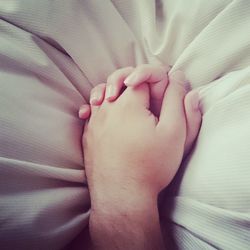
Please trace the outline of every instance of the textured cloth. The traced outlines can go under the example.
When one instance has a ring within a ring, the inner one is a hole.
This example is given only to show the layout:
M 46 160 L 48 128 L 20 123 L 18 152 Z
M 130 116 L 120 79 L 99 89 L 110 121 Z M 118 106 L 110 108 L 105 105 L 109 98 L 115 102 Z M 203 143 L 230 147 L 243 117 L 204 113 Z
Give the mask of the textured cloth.
M 92 86 L 105 81 L 108 75 L 118 68 L 143 63 L 159 61 L 173 66 L 172 70 L 180 69 L 184 71 L 193 88 L 199 89 L 203 114 L 203 124 L 194 150 L 186 161 L 165 198 L 165 208 L 162 212 L 165 226 L 180 249 L 249 249 L 250 207 L 250 110 L 250 1 L 246 0 L 202 0 L 162 0 L 128 1 L 116 0 L 111 1 L 85 0 L 36 1 L 30 0 L 1 0 L 0 5 L 0 249 L 59 249 L 67 245 L 88 224 L 89 208 L 90 204 L 83 164 L 81 142 L 83 124 L 77 117 L 78 107 L 87 100 Z

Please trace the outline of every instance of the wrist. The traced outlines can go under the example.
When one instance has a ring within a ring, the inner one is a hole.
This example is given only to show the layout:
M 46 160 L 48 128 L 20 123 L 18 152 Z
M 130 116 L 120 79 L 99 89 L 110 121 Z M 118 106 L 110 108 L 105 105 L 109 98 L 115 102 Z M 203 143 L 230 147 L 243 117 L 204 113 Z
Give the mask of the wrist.
M 93 199 L 91 201 L 91 214 L 96 215 L 100 215 L 109 217 L 110 216 L 118 216 L 121 214 L 128 214 L 129 216 L 135 214 L 139 214 L 143 212 L 152 211 L 156 212 L 158 209 L 157 200 L 157 196 L 151 195 L 146 194 L 141 192 L 134 193 L 129 193 L 117 195 L 109 194 L 104 194 L 105 197 Z
M 91 193 L 91 208 L 90 221 L 92 224 L 92 226 L 103 224 L 108 225 L 106 224 L 110 223 L 123 220 L 126 218 L 137 222 L 140 220 L 144 220 L 144 217 L 151 217 L 158 218 L 158 212 L 157 195 L 146 190 L 138 187 L 133 189 L 131 185 L 128 187 L 124 188 L 102 189 L 99 193 L 95 189 L 95 194 Z
M 103 213 L 109 214 L 109 213 L 113 214 L 118 212 L 121 213 L 129 211 L 134 212 L 134 213 L 143 211 L 149 208 L 154 209 L 152 208 L 157 208 L 157 203 L 158 193 L 154 191 L 147 187 L 146 188 L 141 185 L 137 185 L 130 183 L 125 184 L 121 185 L 119 182 L 116 186 L 115 181 L 106 185 L 102 185 L 97 187 L 98 183 L 96 186 L 90 188 L 91 204 L 91 212 L 96 214 Z
M 111 203 L 105 207 L 97 207 L 91 210 L 89 226 L 91 236 L 93 243 L 98 242 L 107 249 L 116 249 L 114 245 L 119 245 L 124 247 L 123 249 L 162 249 L 163 243 L 160 226 L 158 208 L 157 203 L 157 199 L 147 197 L 146 199 L 142 199 L 136 203 L 128 202 L 125 200 L 120 200 L 115 203 Z M 144 245 L 148 241 L 155 246 L 153 248 L 148 248 Z

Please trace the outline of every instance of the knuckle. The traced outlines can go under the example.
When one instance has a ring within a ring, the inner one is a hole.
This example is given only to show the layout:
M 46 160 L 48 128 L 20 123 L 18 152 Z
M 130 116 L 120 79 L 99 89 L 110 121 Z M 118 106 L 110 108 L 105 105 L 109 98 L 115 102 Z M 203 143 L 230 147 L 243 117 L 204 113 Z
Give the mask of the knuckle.
M 123 75 L 123 73 L 126 69 L 127 71 L 127 68 L 122 68 L 118 69 L 115 71 L 110 75 L 109 76 L 107 79 L 107 83 L 109 84 L 114 82 L 118 80 L 121 75 Z
M 169 66 L 161 64 L 162 65 L 158 65 L 158 67 L 162 72 L 167 73 L 169 70 Z
M 123 69 L 123 70 L 130 71 L 134 70 L 135 68 L 131 66 L 129 66 L 124 68 Z
M 121 78 L 125 77 L 129 74 L 134 70 L 134 67 L 130 66 L 126 67 L 118 69 L 112 73 L 112 74 L 108 76 L 107 81 L 107 85 L 114 84 L 120 80 Z
M 138 66 L 137 66 L 135 70 L 139 73 L 141 73 L 145 72 L 145 70 L 149 69 L 150 65 L 148 64 L 142 64 Z

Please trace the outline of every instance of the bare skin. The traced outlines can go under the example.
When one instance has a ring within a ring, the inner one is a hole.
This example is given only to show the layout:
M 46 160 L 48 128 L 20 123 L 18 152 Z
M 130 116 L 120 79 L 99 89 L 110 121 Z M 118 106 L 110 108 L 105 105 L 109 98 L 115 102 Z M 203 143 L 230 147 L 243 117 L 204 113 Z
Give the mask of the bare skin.
M 83 139 L 85 167 L 91 199 L 90 234 L 95 249 L 133 249 L 165 249 L 162 238 L 157 205 L 157 199 L 159 192 L 171 182 L 183 158 L 185 152 L 189 150 L 198 133 L 201 121 L 201 116 L 198 106 L 197 94 L 193 92 L 187 94 L 183 72 L 176 72 L 167 77 L 163 67 L 144 65 L 138 69 L 126 68 L 112 74 L 106 84 L 102 84 L 95 88 L 91 95 L 91 116 L 85 127 Z M 90 109 L 84 105 L 79 112 L 80 118 L 87 118 L 90 114 Z M 128 87 L 120 94 L 124 81 Z

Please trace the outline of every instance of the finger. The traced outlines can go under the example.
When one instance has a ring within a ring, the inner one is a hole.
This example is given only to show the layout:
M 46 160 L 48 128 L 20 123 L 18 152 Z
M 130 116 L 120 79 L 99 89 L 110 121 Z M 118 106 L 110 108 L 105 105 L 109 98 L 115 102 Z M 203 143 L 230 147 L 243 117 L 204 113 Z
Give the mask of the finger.
M 131 87 L 126 88 L 126 89 L 119 98 L 120 101 L 130 105 L 130 106 L 135 107 L 142 107 L 148 109 L 150 105 L 150 97 L 149 88 L 148 84 L 145 83 L 133 88 Z
M 92 89 L 90 97 L 90 104 L 93 105 L 101 105 L 104 99 L 105 94 L 106 84 L 104 83 L 100 83 L 102 84 L 99 84 Z
M 144 82 L 153 83 L 157 83 L 163 79 L 168 72 L 170 68 L 170 66 L 164 66 L 156 65 L 144 64 L 138 66 L 128 75 L 124 81 L 125 85 L 128 86 L 136 86 Z
M 165 67 L 161 65 L 153 65 L 145 64 L 137 67 L 124 81 L 124 83 L 128 86 L 136 86 L 142 83 L 146 82 L 150 84 L 150 88 L 151 102 L 150 108 L 154 114 L 158 116 L 160 112 L 161 107 L 164 94 L 165 91 L 168 84 L 168 78 L 167 73 L 171 67 L 167 66 Z
M 98 85 L 91 90 L 90 99 L 91 115 L 95 115 L 98 110 L 99 110 L 100 106 L 100 105 L 103 101 L 103 99 L 102 94 L 104 97 L 105 93 L 105 83 L 103 83 Z
M 181 71 L 176 71 L 169 75 L 169 83 L 168 87 L 165 92 L 158 124 L 158 128 L 168 132 L 170 130 L 186 132 L 186 121 L 184 107 L 184 98 L 187 92 L 186 83 L 187 82 L 184 75 Z M 180 129 L 185 126 L 184 130 Z M 186 133 L 185 136 L 186 139 Z
M 85 104 L 81 106 L 79 110 L 78 115 L 80 119 L 85 119 L 89 118 L 91 111 L 90 105 L 86 104 Z
M 117 70 L 108 77 L 107 82 L 105 99 L 109 101 L 114 101 L 119 95 L 124 85 L 124 79 L 135 69 L 132 67 L 125 67 L 127 68 L 122 68 Z
M 185 109 L 187 125 L 187 135 L 185 145 L 184 155 L 188 154 L 193 144 L 196 139 L 200 129 L 202 118 L 202 117 L 199 105 L 199 96 L 197 91 L 193 90 L 187 94 L 184 100 Z

